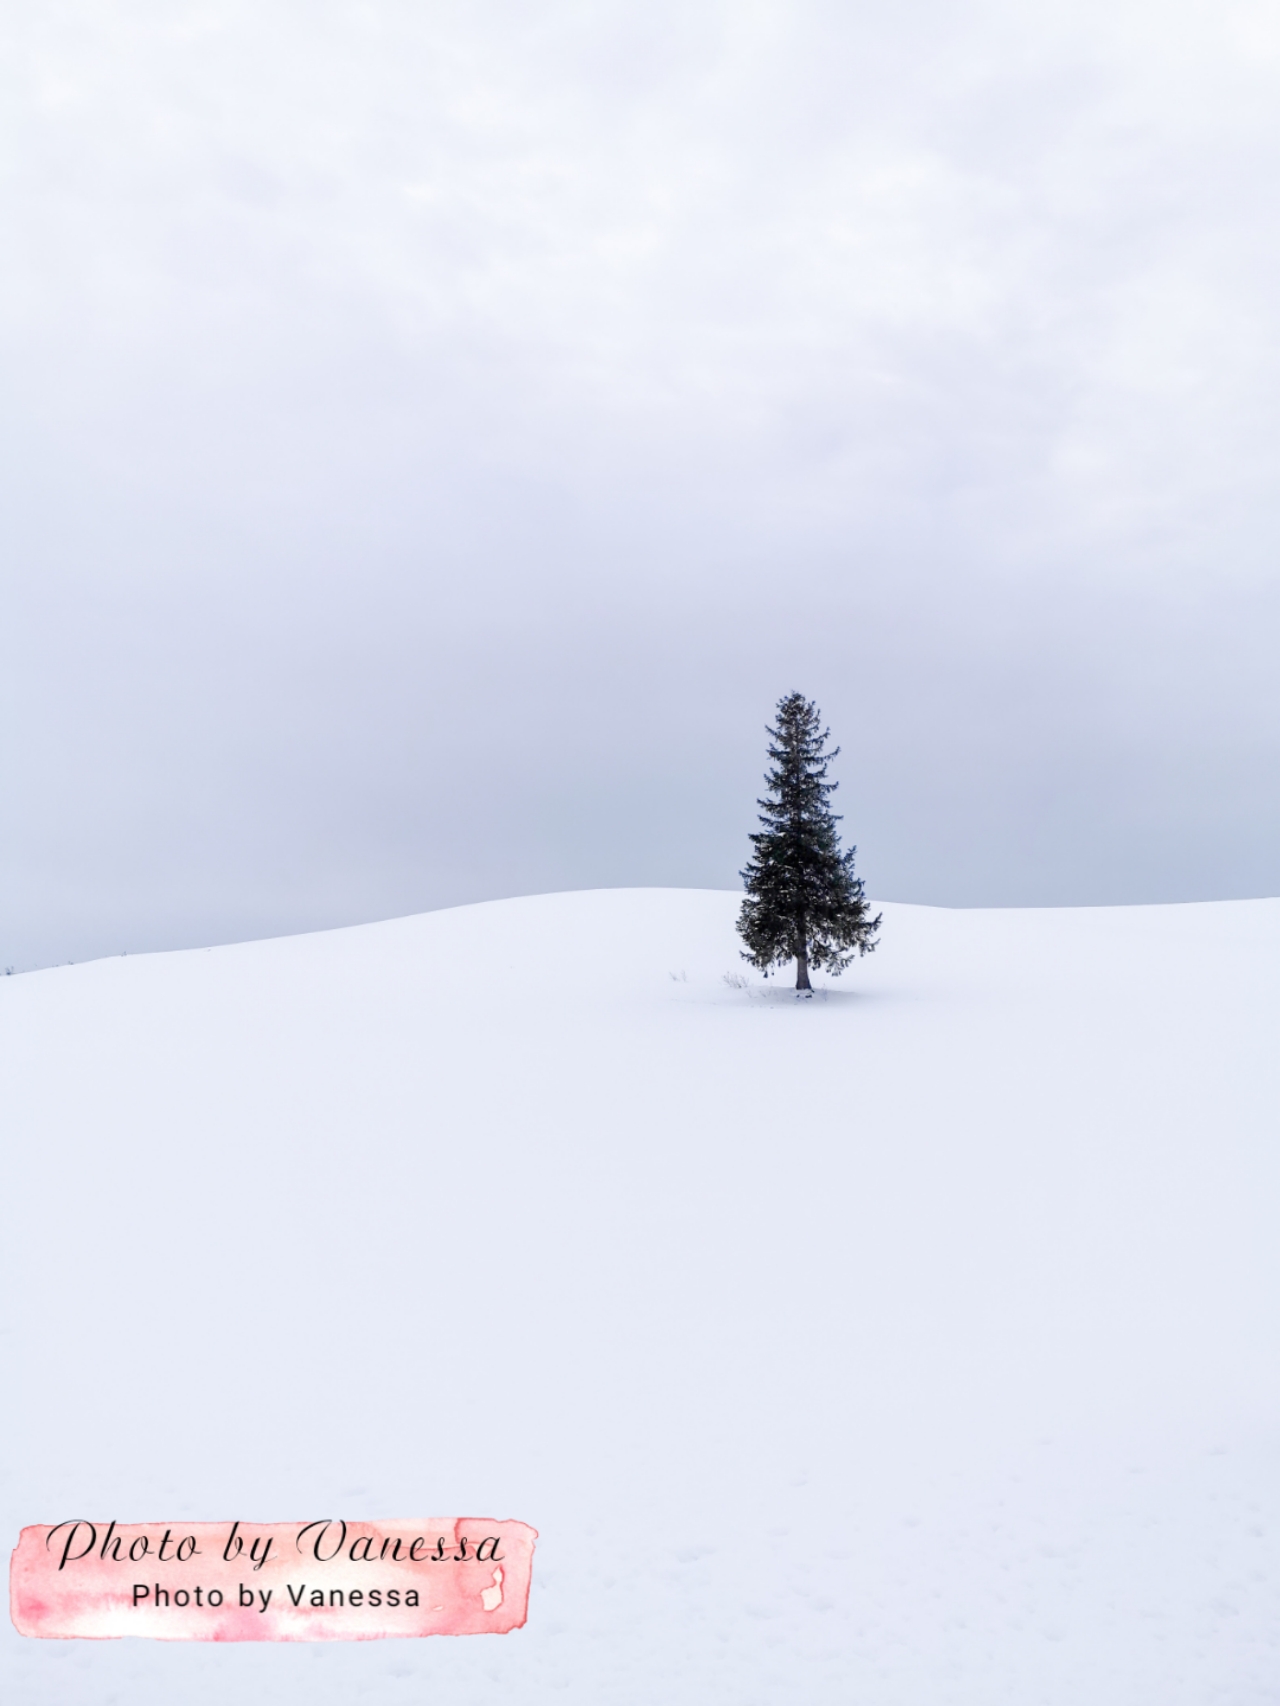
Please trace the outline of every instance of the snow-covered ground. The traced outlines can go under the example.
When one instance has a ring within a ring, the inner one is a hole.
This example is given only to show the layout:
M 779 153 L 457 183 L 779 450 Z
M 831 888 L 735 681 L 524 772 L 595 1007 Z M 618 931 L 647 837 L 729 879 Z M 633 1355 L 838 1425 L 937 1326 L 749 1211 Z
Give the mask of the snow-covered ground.
M 3 1505 L 8 1528 L 75 1517 L 296 1519 L 481 1513 L 525 1519 L 541 1530 L 529 1627 L 508 1637 L 275 1648 L 4 1641 L 0 1697 L 19 1706 L 398 1702 L 869 1706 L 1264 1706 L 1280 1693 L 1280 901 L 1065 911 L 950 911 L 887 905 L 881 950 L 809 1003 L 771 982 L 738 989 L 734 894 L 646 890 L 569 894 L 476 906 L 322 935 L 71 967 L 0 981 L 0 1115 L 5 1129 Z

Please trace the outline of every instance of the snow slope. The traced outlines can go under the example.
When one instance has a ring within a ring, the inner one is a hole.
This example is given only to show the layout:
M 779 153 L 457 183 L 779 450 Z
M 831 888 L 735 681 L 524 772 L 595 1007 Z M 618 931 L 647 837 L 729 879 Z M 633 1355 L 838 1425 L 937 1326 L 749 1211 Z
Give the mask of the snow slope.
M 282 1648 L 27 1642 L 5 1631 L 0 1697 L 25 1706 L 255 1702 L 786 1703 L 830 1706 L 1262 1706 L 1280 1699 L 1280 901 L 1075 911 L 956 912 L 888 905 L 881 950 L 809 1004 L 761 982 L 735 989 L 734 894 L 648 890 L 567 894 L 477 906 L 321 935 L 72 967 L 0 981 L 0 1113 L 6 1130 L 3 1503 L 7 1527 L 72 1517 L 296 1519 L 485 1512 L 540 1528 L 530 1626 L 508 1637 Z

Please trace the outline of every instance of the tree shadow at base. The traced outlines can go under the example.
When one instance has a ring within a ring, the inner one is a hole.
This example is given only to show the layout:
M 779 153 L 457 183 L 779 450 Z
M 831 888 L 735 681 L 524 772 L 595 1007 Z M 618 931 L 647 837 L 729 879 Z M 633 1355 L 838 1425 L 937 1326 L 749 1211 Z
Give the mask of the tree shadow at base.
M 793 1005 L 798 1006 L 864 1003 L 878 1000 L 877 992 L 855 989 L 817 987 L 808 995 L 789 987 L 752 987 L 746 992 L 751 1001 L 766 1003 L 771 1006 Z

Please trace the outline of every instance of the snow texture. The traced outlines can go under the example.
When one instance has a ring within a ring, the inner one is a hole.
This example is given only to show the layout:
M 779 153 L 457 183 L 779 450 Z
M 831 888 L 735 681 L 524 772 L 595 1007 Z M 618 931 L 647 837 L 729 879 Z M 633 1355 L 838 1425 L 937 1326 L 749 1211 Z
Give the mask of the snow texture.
M 0 1108 L 6 1133 L 3 1495 L 8 1529 L 67 1518 L 266 1520 L 484 1510 L 540 1529 L 528 1628 L 508 1636 L 296 1648 L 4 1640 L 0 1698 L 27 1706 L 225 1706 L 226 1701 L 732 1706 L 1263 1706 L 1280 1698 L 1280 1048 L 1280 901 L 1040 912 L 886 907 L 881 950 L 807 1003 L 773 981 L 740 983 L 732 893 L 643 890 L 575 893 L 475 906 L 326 934 L 71 967 L 0 980 Z

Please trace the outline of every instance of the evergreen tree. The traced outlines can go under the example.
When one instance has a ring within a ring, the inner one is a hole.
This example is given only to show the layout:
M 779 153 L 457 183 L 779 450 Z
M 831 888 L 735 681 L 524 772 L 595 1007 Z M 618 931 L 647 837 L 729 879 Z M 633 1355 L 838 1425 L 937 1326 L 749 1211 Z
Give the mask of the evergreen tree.
M 746 892 L 737 927 L 746 947 L 742 957 L 764 971 L 796 959 L 796 991 L 811 991 L 809 969 L 824 967 L 837 976 L 855 956 L 873 951 L 881 915 L 871 919 L 861 880 L 854 877 L 855 847 L 841 853 L 836 825 L 840 820 L 827 803 L 837 784 L 826 780 L 828 766 L 840 749 L 823 752 L 830 731 L 821 729 L 818 709 L 797 692 L 778 701 L 776 727 L 768 728 L 772 766 L 765 778 L 770 797 L 758 801 L 762 829 L 750 837 L 755 851 L 742 875 Z

